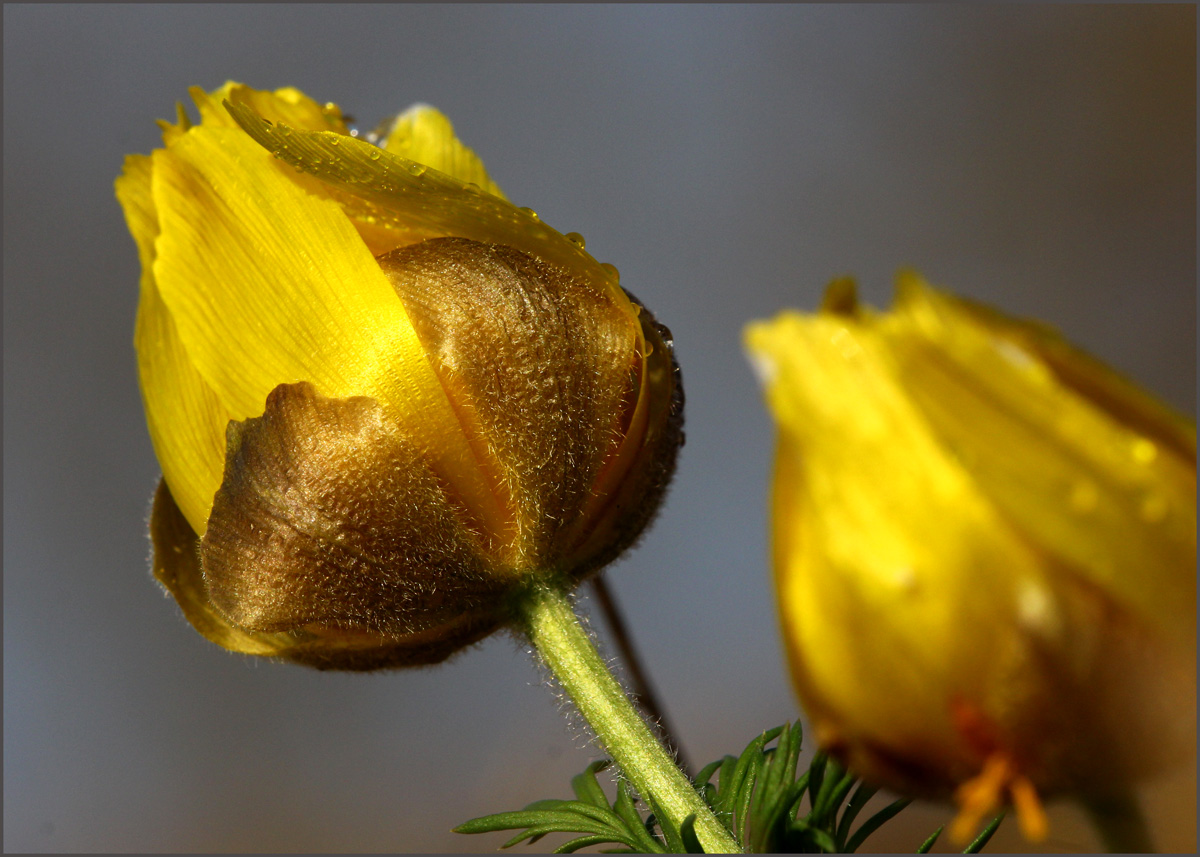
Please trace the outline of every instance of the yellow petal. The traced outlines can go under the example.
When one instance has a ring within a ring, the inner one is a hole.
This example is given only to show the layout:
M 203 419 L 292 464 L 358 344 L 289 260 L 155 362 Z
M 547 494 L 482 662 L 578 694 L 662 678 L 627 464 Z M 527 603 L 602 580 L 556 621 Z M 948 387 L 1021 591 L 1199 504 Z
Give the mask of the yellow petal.
M 199 110 L 202 124 L 212 127 L 237 127 L 223 106 L 223 101 L 230 100 L 246 104 L 259 115 L 272 122 L 282 122 L 291 126 L 317 131 L 331 131 L 345 135 L 349 132 L 339 108 L 333 104 L 320 105 L 299 90 L 291 87 L 278 89 L 273 92 L 253 89 L 243 84 L 230 81 L 210 93 L 199 87 L 189 87 L 189 94 Z M 174 124 L 165 120 L 157 120 L 162 131 L 164 145 L 170 145 L 193 126 L 182 102 L 177 104 L 177 118 Z
M 223 105 L 226 100 L 246 105 L 265 120 L 313 131 L 327 131 L 348 135 L 348 129 L 339 108 L 332 103 L 321 105 L 297 89 L 289 87 L 273 91 L 257 90 L 240 83 L 230 81 L 209 94 L 199 87 L 189 87 L 189 93 L 199 110 L 203 124 L 212 127 L 237 127 L 235 123 Z
M 565 269 L 582 282 L 585 288 L 616 293 L 615 300 L 633 317 L 638 313 L 618 287 L 615 268 L 598 264 L 582 247 L 582 242 L 572 241 L 540 221 L 534 211 L 518 208 L 494 195 L 472 190 L 459 180 L 383 150 L 364 141 L 331 133 L 310 132 L 265 122 L 246 107 L 232 102 L 227 109 L 238 123 L 257 142 L 281 160 L 321 180 L 350 217 L 393 235 L 385 250 L 431 238 L 452 236 L 509 246 Z M 372 251 L 379 256 L 385 251 L 373 245 Z
M 504 199 L 504 194 L 488 174 L 480 158 L 456 137 L 450 120 L 442 113 L 429 105 L 417 104 L 396 117 L 384 144 L 386 150 L 398 156 L 443 172 L 464 183 L 473 183 L 486 192 Z
M 139 305 L 135 333 L 140 379 L 150 436 L 165 479 L 183 514 L 196 533 L 203 534 L 216 491 L 221 482 L 225 455 L 225 430 L 230 414 L 192 365 L 169 313 L 155 289 L 143 289 Z
M 1116 391 L 1099 399 L 1065 384 L 1060 369 L 1043 358 L 1055 339 L 1047 331 L 1027 327 L 1024 342 L 1013 338 L 1017 323 L 980 325 L 972 306 L 908 278 L 901 281 L 894 312 L 879 321 L 896 366 L 897 377 L 945 447 L 959 452 L 980 489 L 1019 530 L 1141 616 L 1142 621 L 1164 628 L 1187 648 L 1195 644 L 1195 463 L 1180 436 L 1180 419 L 1154 416 L 1149 398 L 1125 387 L 1110 370 L 1105 389 Z M 1058 361 L 1065 370 L 1077 365 L 1103 378 L 1078 354 Z M 1134 426 L 1116 418 L 1128 413 L 1144 417 Z M 1119 414 L 1109 410 L 1118 392 L 1123 406 Z
M 192 123 L 182 102 L 176 102 L 176 123 L 174 124 L 166 120 L 157 120 L 157 124 L 161 130 L 164 145 L 169 145 L 181 136 L 192 127 Z
M 151 194 L 151 157 L 144 155 L 135 154 L 126 156 L 121 174 L 114 183 L 117 198 L 122 207 L 130 233 L 135 241 L 141 266 L 143 287 L 150 276 L 154 258 L 154 244 L 159 232 L 158 221 Z
M 237 129 L 198 127 L 153 156 L 153 195 L 161 226 L 153 272 L 163 299 L 172 316 L 189 359 L 235 420 L 261 415 L 268 393 L 280 383 L 310 381 L 324 395 L 341 398 L 364 394 L 375 398 L 437 459 L 439 470 L 485 518 L 499 513 L 402 306 L 380 268 L 336 204 L 308 195 L 276 170 L 269 156 Z
M 326 131 L 341 134 L 349 133 L 340 109 L 333 103 L 320 104 L 296 88 L 286 87 L 271 92 L 256 90 L 242 84 L 230 82 L 207 97 L 207 107 L 200 107 L 199 98 L 196 103 L 207 121 L 209 113 L 223 124 L 233 127 L 234 123 L 222 104 L 228 100 L 247 105 L 263 118 L 272 122 L 313 131 Z M 193 97 L 197 98 L 197 92 L 193 90 Z
M 230 415 L 191 364 L 168 311 L 157 290 L 153 272 L 158 223 L 151 196 L 151 158 L 137 155 L 126 158 L 124 171 L 115 184 L 117 194 L 138 247 L 142 267 L 140 296 L 135 333 L 140 382 L 150 436 L 167 482 L 178 499 L 181 510 L 197 533 L 202 533 L 222 471 L 225 446 L 224 434 Z

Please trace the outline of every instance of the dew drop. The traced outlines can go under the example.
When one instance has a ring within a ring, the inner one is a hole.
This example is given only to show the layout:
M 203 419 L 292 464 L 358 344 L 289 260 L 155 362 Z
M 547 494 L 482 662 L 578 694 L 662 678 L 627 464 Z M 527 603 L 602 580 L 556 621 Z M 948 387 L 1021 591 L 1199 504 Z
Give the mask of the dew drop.
M 336 137 L 335 137 L 329 141 L 331 145 L 336 146 L 340 144 L 340 140 Z
M 754 352 L 747 356 L 753 373 L 761 386 L 766 389 L 771 387 L 779 373 L 778 363 L 772 358 L 764 353 Z
M 1020 586 L 1016 594 L 1017 621 L 1021 628 L 1027 632 L 1045 638 L 1055 638 L 1061 631 L 1061 621 L 1051 593 L 1044 588 L 1031 582 Z
M 839 351 L 843 359 L 852 360 L 859 356 L 862 351 L 862 347 L 856 339 L 851 331 L 844 327 L 840 327 L 833 331 L 830 337 L 830 341 Z
M 1001 356 L 1018 368 L 1023 369 L 1028 369 L 1034 366 L 1036 362 L 1029 352 L 1013 342 L 1006 340 L 996 340 L 995 347 Z
M 378 160 L 381 156 L 380 150 L 376 148 L 372 148 L 369 152 L 369 158 L 372 160 Z
M 1132 456 L 1135 461 L 1142 464 L 1150 464 L 1157 456 L 1157 448 L 1155 444 L 1146 438 L 1137 438 L 1132 445 Z
M 891 572 L 891 582 L 901 595 L 912 595 L 917 591 L 919 582 L 915 571 L 910 565 L 894 567 Z
M 526 207 L 521 207 L 520 210 L 525 214 L 535 220 L 539 219 L 538 218 L 538 214 L 533 209 Z
M 606 262 L 600 264 L 601 269 L 616 282 L 619 282 L 620 276 L 619 270 L 612 264 Z
M 568 232 L 565 236 L 566 239 L 575 245 L 581 250 L 586 249 L 586 245 L 584 237 L 580 233 L 574 232 Z
M 422 176 L 427 170 L 426 166 L 418 163 L 411 163 L 406 167 L 409 173 L 414 176 Z

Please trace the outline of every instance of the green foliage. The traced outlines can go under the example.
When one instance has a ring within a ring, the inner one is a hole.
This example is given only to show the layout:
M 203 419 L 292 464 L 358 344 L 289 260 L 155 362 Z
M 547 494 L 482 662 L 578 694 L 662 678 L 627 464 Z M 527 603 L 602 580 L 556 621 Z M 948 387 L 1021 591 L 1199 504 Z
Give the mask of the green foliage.
M 611 764 L 609 760 L 600 760 L 589 765 L 584 772 L 571 779 L 576 800 L 541 800 L 530 804 L 520 811 L 500 813 L 471 820 L 455 828 L 455 832 L 467 834 L 519 829 L 525 830 L 500 846 L 506 849 L 527 839 L 532 843 L 552 832 L 579 833 L 583 835 L 567 842 L 557 848 L 554 853 L 572 853 L 586 846 L 615 843 L 626 847 L 614 850 L 624 853 L 664 853 L 666 849 L 650 822 L 644 821 L 635 806 L 628 783 L 623 780 L 619 783 L 617 800 L 611 806 L 595 775 Z
M 909 800 L 896 800 L 856 825 L 858 818 L 876 790 L 860 781 L 831 759 L 819 752 L 806 770 L 797 776 L 802 737 L 800 726 L 786 724 L 758 735 L 738 757 L 729 755 L 706 766 L 694 777 L 693 785 L 747 853 L 853 853 L 869 836 L 908 805 Z M 689 817 L 678 830 L 661 823 L 653 808 L 644 820 L 636 806 L 629 784 L 623 778 L 618 784 L 616 801 L 610 803 L 595 776 L 611 764 L 606 760 L 593 763 L 572 781 L 575 800 L 540 800 L 520 810 L 475 818 L 454 829 L 462 834 L 511 830 L 523 831 L 502 845 L 505 849 L 526 840 L 532 843 L 551 832 L 582 834 L 558 847 L 555 853 L 570 853 L 591 845 L 617 844 L 614 853 L 701 853 Z M 976 853 L 984 847 L 1002 820 L 1002 814 L 990 824 L 963 853 Z M 941 827 L 918 848 L 917 853 L 928 853 L 942 833 Z
M 998 828 L 1006 813 L 1000 813 L 961 853 L 980 853 Z M 940 827 L 918 848 L 917 853 L 927 853 L 931 850 L 943 831 L 944 827 Z

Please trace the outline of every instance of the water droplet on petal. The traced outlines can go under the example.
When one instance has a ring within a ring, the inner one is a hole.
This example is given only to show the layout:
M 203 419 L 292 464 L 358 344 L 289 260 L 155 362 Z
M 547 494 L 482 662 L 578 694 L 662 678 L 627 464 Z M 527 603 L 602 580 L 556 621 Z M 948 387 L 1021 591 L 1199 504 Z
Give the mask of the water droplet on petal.
M 568 232 L 565 236 L 566 239 L 578 247 L 582 250 L 586 248 L 585 238 L 580 233 L 574 232 Z
M 616 282 L 619 282 L 620 276 L 619 271 L 614 265 L 605 262 L 600 264 L 601 269 Z
M 427 166 L 415 162 L 409 164 L 407 167 L 409 173 L 414 176 L 422 176 L 427 170 Z
M 1025 582 L 1017 591 L 1017 621 L 1021 628 L 1027 632 L 1045 638 L 1053 639 L 1061 633 L 1061 621 L 1051 593 L 1040 585 Z
M 521 207 L 520 211 L 532 218 L 536 220 L 538 219 L 538 214 L 533 209 L 526 207 Z
M 378 148 L 373 148 L 368 152 L 370 160 L 377 160 L 382 156 Z
M 915 570 L 912 566 L 908 565 L 894 567 L 891 571 L 890 580 L 886 581 L 893 585 L 900 595 L 910 596 L 917 591 L 919 583 Z
M 1150 463 L 1157 457 L 1157 449 L 1155 444 L 1146 438 L 1137 438 L 1132 445 L 1132 456 L 1136 462 L 1144 464 Z
M 862 351 L 862 347 L 859 342 L 851 331 L 844 326 L 833 331 L 830 336 L 830 340 L 833 345 L 838 348 L 843 358 L 847 360 L 852 360 L 859 356 Z

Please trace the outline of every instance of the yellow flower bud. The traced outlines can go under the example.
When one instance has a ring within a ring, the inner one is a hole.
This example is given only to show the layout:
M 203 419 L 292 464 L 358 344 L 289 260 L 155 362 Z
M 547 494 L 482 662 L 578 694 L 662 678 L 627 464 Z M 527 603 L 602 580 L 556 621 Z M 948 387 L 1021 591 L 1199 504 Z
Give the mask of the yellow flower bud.
M 202 122 L 162 123 L 165 148 L 128 158 L 116 188 L 143 265 L 135 345 L 148 426 L 163 473 L 151 518 L 155 573 L 200 633 L 227 648 L 326 668 L 365 669 L 437 662 L 507 621 L 507 596 L 537 572 L 581 579 L 628 548 L 654 513 L 671 476 L 681 435 L 682 392 L 668 334 L 581 246 L 505 200 L 477 157 L 456 139 L 446 118 L 418 105 L 395 120 L 378 146 L 351 133 L 335 105 L 320 106 L 293 88 L 263 93 L 232 82 L 211 95 L 192 89 Z
M 749 327 L 745 338 L 779 428 L 773 500 L 774 571 L 783 630 L 794 683 L 821 743 L 869 780 L 917 796 L 956 795 L 964 809 L 954 831 L 960 840 L 998 801 L 1011 800 L 1028 837 L 1046 831 L 1037 793 L 1103 794 L 1193 758 L 1195 734 L 1195 427 L 1048 329 L 930 289 L 914 275 L 901 276 L 893 310 L 881 315 L 857 304 L 851 281 L 834 282 L 819 315 L 790 313 Z

